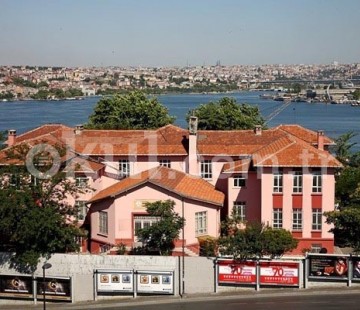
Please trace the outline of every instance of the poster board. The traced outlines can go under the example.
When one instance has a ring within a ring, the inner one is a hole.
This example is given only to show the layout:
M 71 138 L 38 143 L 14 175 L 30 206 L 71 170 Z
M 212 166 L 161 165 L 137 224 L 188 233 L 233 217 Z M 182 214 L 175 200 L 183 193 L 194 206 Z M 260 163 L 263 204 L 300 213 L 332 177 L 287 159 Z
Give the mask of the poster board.
M 260 262 L 260 285 L 264 285 L 287 286 L 292 286 L 299 287 L 299 263 L 293 262 L 274 262 L 270 261 L 268 262 Z
M 37 299 L 41 300 L 43 299 L 44 289 L 45 291 L 45 299 L 50 300 L 55 300 L 70 301 L 72 300 L 71 287 L 71 278 L 65 277 L 46 277 L 44 282 L 42 277 L 37 277 Z
M 137 293 L 154 294 L 174 294 L 174 272 L 172 271 L 166 272 L 168 271 L 137 271 L 136 277 L 137 289 Z
M 33 299 L 33 278 L 30 276 L 8 275 L 0 275 L 0 297 L 11 298 L 20 298 L 18 299 L 26 298 Z
M 219 284 L 256 284 L 256 262 L 251 261 L 239 262 L 234 261 L 230 260 L 218 260 L 218 273 L 217 278 Z
M 95 270 L 96 282 L 96 288 L 98 293 L 107 293 L 122 292 L 126 293 L 126 292 L 130 293 L 134 291 L 133 274 L 133 270 Z
M 308 255 L 309 262 L 308 266 L 309 270 L 308 271 L 309 279 L 323 279 L 344 280 L 348 280 L 348 258 L 343 256 L 325 255 Z

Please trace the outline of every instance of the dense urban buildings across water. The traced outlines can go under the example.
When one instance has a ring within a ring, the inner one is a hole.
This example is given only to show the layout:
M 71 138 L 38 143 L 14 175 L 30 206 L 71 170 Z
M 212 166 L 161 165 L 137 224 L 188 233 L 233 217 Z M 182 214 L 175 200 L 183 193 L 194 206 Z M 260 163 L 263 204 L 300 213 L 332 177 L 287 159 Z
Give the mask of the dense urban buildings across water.
M 223 92 L 244 89 L 257 89 L 285 87 L 293 83 L 302 83 L 305 88 L 320 88 L 331 83 L 340 87 L 347 87 L 350 81 L 354 85 L 360 84 L 360 64 L 340 64 L 336 62 L 326 65 L 283 65 L 279 64 L 269 65 L 243 65 L 223 66 L 218 62 L 213 66 L 160 67 L 77 67 L 73 68 L 59 67 L 25 66 L 0 66 L 0 99 L 4 100 L 41 99 L 56 99 L 68 97 L 75 97 L 84 95 L 107 94 L 134 89 L 142 89 L 153 93 L 170 92 Z

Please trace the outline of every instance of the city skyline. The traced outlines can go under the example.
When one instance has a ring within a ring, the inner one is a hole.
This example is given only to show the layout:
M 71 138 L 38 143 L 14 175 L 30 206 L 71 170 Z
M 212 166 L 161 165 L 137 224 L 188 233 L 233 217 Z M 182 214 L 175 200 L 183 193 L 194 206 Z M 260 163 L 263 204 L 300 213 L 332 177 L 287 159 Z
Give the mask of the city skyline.
M 324 64 L 336 61 L 340 63 L 354 63 L 359 62 L 360 41 L 356 37 L 357 19 L 360 12 L 360 2 L 355 0 L 338 0 L 297 1 L 293 0 L 243 1 L 228 0 L 218 1 L 184 1 L 180 2 L 160 0 L 149 2 L 143 0 L 137 1 L 68 1 L 51 1 L 37 0 L 32 1 L 6 0 L 1 2 L 0 21 L 0 65 L 72 66 L 166 66 L 213 65 L 220 61 L 222 65 L 291 64 Z

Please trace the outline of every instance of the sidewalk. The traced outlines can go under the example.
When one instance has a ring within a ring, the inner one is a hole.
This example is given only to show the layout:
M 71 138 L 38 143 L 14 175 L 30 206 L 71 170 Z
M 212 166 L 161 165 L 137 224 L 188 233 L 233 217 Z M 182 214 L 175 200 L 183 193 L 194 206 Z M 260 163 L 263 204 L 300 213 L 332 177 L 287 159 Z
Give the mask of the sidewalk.
M 325 287 L 323 288 L 295 289 L 284 288 L 270 289 L 263 289 L 260 291 L 250 291 L 226 292 L 206 294 L 187 294 L 182 297 L 178 296 L 138 296 L 137 298 L 127 297 L 76 303 L 62 303 L 46 302 L 46 309 L 67 309 L 71 310 L 92 309 L 111 307 L 151 305 L 156 304 L 178 303 L 182 303 L 207 300 L 209 301 L 214 300 L 247 299 L 273 297 L 315 295 L 335 295 L 360 294 L 360 287 L 352 288 L 352 287 L 339 290 L 339 287 Z M 0 302 L 0 308 L 4 310 L 27 309 L 43 309 L 43 302 L 39 300 L 37 305 L 30 303 L 4 304 Z

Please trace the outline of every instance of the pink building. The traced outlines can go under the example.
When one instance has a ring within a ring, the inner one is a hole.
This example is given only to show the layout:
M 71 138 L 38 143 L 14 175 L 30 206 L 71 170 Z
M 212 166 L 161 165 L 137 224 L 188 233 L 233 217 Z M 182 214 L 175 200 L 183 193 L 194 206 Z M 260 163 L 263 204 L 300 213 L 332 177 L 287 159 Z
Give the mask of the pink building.
M 10 131 L 8 144 L 28 143 L 34 145 L 40 142 L 53 144 L 61 142 L 68 147 L 65 170 L 78 186 L 90 185 L 94 192 L 81 195 L 71 202 L 82 207 L 78 218 L 90 229 L 88 249 L 94 253 L 108 251 L 121 241 L 130 248 L 139 244 L 135 233 L 136 229 L 150 225 L 155 219 L 148 216 L 144 207 L 145 202 L 170 199 L 175 201 L 175 211 L 185 217 L 184 240 L 177 241 L 177 247 L 184 243 L 188 256 L 199 251 L 198 237 L 205 236 L 219 237 L 220 220 L 236 212 L 245 221 L 260 221 L 273 227 L 289 229 L 299 241 L 299 247 L 292 253 L 299 254 L 304 250 L 326 248 L 329 253 L 333 252 L 333 235 L 329 232 L 330 226 L 325 223 L 323 212 L 334 210 L 335 169 L 342 166 L 328 151 L 328 147 L 333 142 L 320 131 L 316 133 L 297 125 L 282 125 L 266 130 L 257 127 L 253 130 L 215 131 L 197 131 L 197 118 L 191 118 L 189 131 L 172 125 L 153 130 L 86 130 L 79 126 L 74 129 L 61 125 L 46 125 L 17 137 L 15 131 Z M 4 152 L 0 152 L 0 163 L 7 164 Z

